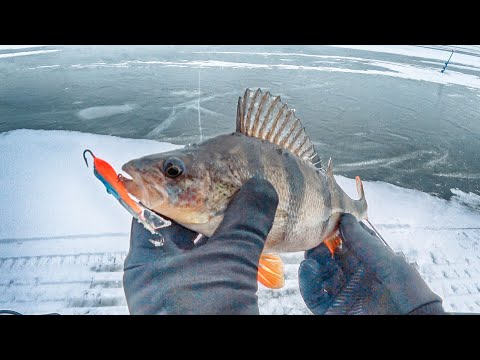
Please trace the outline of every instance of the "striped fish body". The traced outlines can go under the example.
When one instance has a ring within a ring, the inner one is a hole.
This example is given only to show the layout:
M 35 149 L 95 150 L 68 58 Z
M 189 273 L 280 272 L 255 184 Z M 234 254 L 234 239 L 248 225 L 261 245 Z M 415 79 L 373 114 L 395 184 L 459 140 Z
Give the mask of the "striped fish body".
M 366 213 L 366 206 L 361 202 L 352 200 L 339 186 L 331 173 L 314 167 L 311 163 L 304 161 L 290 151 L 274 144 L 238 133 L 216 137 L 199 146 L 197 162 L 201 158 L 211 164 L 206 167 L 218 169 L 209 175 L 219 179 L 211 183 L 211 194 L 217 191 L 218 187 L 223 188 L 239 189 L 243 183 L 254 176 L 269 180 L 278 192 L 279 200 L 274 223 L 265 244 L 265 252 L 287 252 L 307 250 L 317 246 L 324 240 L 334 235 L 338 226 L 339 214 L 350 213 L 362 220 Z M 202 232 L 209 236 L 215 229 L 218 222 L 213 222 L 210 226 L 189 226 L 193 230 Z M 207 206 L 215 211 L 218 207 L 219 194 L 215 196 L 207 196 Z M 213 200 L 210 205 L 208 199 Z
M 350 213 L 360 220 L 366 217 L 367 206 L 360 181 L 356 182 L 361 200 L 352 200 L 339 186 L 334 179 L 331 160 L 326 170 L 319 166 L 319 159 L 299 120 L 280 100 L 258 90 L 254 93 L 248 90 L 239 101 L 237 112 L 237 131 L 231 134 L 217 136 L 197 145 L 188 146 L 174 151 L 146 156 L 129 162 L 123 166 L 123 170 L 132 176 L 133 180 L 124 179 L 124 184 L 128 191 L 141 200 L 144 205 L 161 214 L 171 218 L 186 227 L 207 236 L 211 236 L 222 220 L 224 212 L 234 195 L 248 179 L 256 176 L 270 181 L 278 193 L 279 201 L 273 226 L 266 240 L 264 252 L 290 252 L 307 250 L 336 235 L 340 213 Z

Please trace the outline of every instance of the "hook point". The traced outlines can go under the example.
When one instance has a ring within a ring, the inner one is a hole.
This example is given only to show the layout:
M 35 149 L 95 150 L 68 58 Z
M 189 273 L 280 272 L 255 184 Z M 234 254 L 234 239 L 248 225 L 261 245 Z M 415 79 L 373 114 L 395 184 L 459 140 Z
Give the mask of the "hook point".
M 95 160 L 95 157 L 91 151 L 92 150 L 86 149 L 83 153 L 83 157 L 85 162 L 88 168 L 88 162 L 86 157 L 86 153 L 89 153 Z

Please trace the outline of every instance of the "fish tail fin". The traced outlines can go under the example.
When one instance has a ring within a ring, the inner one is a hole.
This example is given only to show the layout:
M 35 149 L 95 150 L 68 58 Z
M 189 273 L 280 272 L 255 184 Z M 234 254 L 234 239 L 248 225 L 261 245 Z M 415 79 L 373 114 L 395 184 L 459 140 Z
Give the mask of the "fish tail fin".
M 359 200 L 365 200 L 365 195 L 364 191 L 363 184 L 360 177 L 358 176 L 356 176 L 356 186 L 358 194 L 360 198 Z
M 268 288 L 277 289 L 284 287 L 284 265 L 282 259 L 278 255 L 274 254 L 266 254 L 262 253 L 260 259 L 258 267 L 258 274 L 257 278 L 260 283 Z
M 360 220 L 367 218 L 367 210 L 368 208 L 366 200 L 365 195 L 363 184 L 360 177 L 356 175 L 356 186 L 359 197 L 360 197 L 359 200 L 355 201 L 356 208 L 359 215 L 357 218 Z

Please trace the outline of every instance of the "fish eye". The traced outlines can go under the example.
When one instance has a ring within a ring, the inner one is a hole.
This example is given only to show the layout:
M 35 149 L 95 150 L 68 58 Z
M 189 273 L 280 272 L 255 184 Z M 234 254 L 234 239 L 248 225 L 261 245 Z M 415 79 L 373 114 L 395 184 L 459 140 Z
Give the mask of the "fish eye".
M 185 166 L 183 162 L 183 161 L 177 158 L 173 157 L 166 160 L 163 166 L 163 171 L 168 177 L 173 178 L 180 176 L 184 171 L 185 170 Z

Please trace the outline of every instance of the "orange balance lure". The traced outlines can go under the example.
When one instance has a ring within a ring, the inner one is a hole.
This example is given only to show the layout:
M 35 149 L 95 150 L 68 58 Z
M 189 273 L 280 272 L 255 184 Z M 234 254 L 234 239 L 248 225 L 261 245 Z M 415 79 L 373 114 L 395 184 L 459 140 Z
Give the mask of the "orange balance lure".
M 141 203 L 137 202 L 132 199 L 119 179 L 119 176 L 115 171 L 111 165 L 104 160 L 97 157 L 88 149 L 83 152 L 83 157 L 88 168 L 88 162 L 86 156 L 87 152 L 91 155 L 94 161 L 94 175 L 105 185 L 107 193 L 111 194 L 119 201 L 122 206 L 128 210 L 136 220 L 143 224 L 145 228 L 149 230 L 153 234 L 158 234 L 158 230 L 171 225 L 171 221 L 163 218 L 142 205 Z

